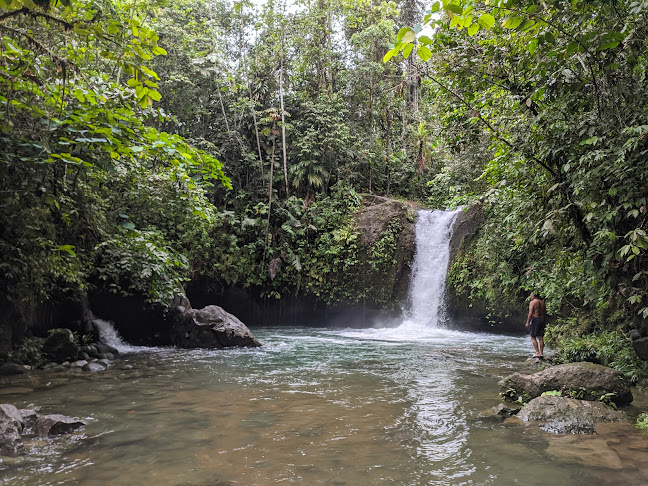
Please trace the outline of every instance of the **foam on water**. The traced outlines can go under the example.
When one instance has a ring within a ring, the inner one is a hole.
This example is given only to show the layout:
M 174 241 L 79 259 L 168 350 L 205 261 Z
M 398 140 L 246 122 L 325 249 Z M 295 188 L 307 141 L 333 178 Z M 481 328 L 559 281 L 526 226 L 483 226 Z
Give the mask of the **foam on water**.
M 130 345 L 123 340 L 114 326 L 113 322 L 95 318 L 92 321 L 97 328 L 99 332 L 101 342 L 110 346 L 116 349 L 121 353 L 133 353 L 145 351 L 153 351 L 157 348 Z

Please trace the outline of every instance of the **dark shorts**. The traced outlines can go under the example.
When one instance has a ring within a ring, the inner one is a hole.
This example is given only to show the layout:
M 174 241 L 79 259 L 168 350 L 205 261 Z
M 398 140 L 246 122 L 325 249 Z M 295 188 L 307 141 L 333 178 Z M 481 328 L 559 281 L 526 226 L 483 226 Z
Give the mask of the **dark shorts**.
M 546 323 L 545 318 L 540 317 L 536 317 L 531 319 L 530 324 L 530 333 L 531 337 L 543 337 L 545 333 Z

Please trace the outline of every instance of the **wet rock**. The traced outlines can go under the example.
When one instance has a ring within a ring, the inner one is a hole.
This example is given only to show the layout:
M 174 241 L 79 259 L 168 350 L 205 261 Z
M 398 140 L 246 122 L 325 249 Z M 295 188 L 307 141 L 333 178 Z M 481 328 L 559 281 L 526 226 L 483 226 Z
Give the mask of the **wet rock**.
M 496 415 L 505 418 L 515 415 L 520 411 L 520 407 L 509 407 L 504 404 L 500 404 L 493 408 Z
M 83 421 L 82 421 L 58 414 L 51 414 L 49 415 L 41 415 L 37 417 L 37 419 L 32 428 L 34 435 L 41 437 L 70 433 L 86 425 Z
M 560 391 L 563 396 L 568 396 L 584 400 L 598 401 L 602 396 L 610 394 L 611 400 L 616 404 L 622 406 L 627 405 L 632 402 L 633 398 L 628 381 L 620 372 L 607 367 L 587 362 L 578 362 L 559 365 L 531 374 L 515 373 L 501 380 L 498 384 L 503 397 L 514 401 L 521 398 L 524 402 L 540 396 L 543 392 L 555 390 Z
M 638 337 L 632 341 L 632 345 L 635 352 L 640 359 L 644 360 L 648 360 L 648 337 Z
M 22 419 L 23 423 L 24 430 L 32 428 L 36 421 L 38 416 L 37 411 L 33 409 L 20 409 L 19 412 Z
M 23 423 L 21 415 L 16 407 L 10 404 L 0 404 L 0 455 L 11 456 L 18 455 L 24 448 L 21 437 L 21 433 L 23 429 Z
M 119 351 L 115 348 L 113 347 L 103 343 L 99 343 L 96 347 L 99 354 L 103 354 L 105 358 L 105 355 L 111 354 L 116 357 L 119 353 Z
M 60 328 L 51 330 L 43 345 L 43 354 L 53 361 L 61 363 L 67 360 L 76 359 L 79 353 L 79 348 L 75 342 L 72 332 L 69 329 Z
M 91 359 L 89 355 L 87 353 L 81 352 L 80 354 L 79 352 L 78 359 L 81 360 L 90 361 Z
M 171 313 L 171 343 L 176 346 L 187 348 L 207 348 L 211 349 L 237 346 L 242 347 L 257 347 L 261 345 L 247 327 L 237 318 L 220 307 L 212 305 L 199 309 L 185 309 L 181 306 L 175 308 Z
M 91 345 L 80 346 L 80 351 L 88 356 L 88 358 L 82 358 L 88 360 L 91 358 L 98 358 L 99 353 L 96 347 Z
M 589 422 L 549 422 L 539 426 L 540 429 L 553 434 L 576 434 L 591 435 L 596 433 L 594 424 Z
M 88 364 L 88 361 L 84 360 L 78 360 L 76 361 L 71 363 L 70 366 L 70 367 L 75 368 L 82 368 Z
M 571 423 L 573 424 L 582 423 L 615 422 L 627 420 L 627 416 L 623 412 L 611 409 L 602 403 L 555 396 L 542 396 L 532 400 L 522 408 L 517 417 L 523 421 L 541 421 Z
M 12 375 L 23 374 L 26 372 L 25 368 L 21 365 L 14 363 L 6 363 L 0 366 L 0 376 L 7 376 Z
M 100 359 L 96 362 L 102 365 L 107 368 L 108 367 L 112 364 L 110 360 L 106 359 Z
M 101 364 L 97 362 L 97 363 L 91 362 L 93 363 L 87 363 L 84 367 L 83 365 L 83 370 L 86 371 L 94 372 L 105 371 L 106 367 Z

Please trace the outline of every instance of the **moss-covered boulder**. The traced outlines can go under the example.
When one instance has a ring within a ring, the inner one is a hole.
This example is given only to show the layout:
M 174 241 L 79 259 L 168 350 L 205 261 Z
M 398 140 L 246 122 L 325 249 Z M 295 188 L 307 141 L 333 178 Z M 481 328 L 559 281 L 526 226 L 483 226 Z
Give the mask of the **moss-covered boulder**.
M 545 392 L 552 391 L 560 391 L 563 397 L 569 397 L 584 400 L 613 402 L 617 405 L 622 406 L 630 404 L 633 399 L 629 383 L 623 374 L 616 370 L 604 366 L 586 362 L 576 362 L 556 366 L 531 374 L 515 373 L 501 380 L 498 384 L 500 388 L 501 395 L 506 399 L 514 401 L 520 399 L 527 401 L 540 396 Z
M 73 333 L 69 329 L 61 328 L 51 330 L 43 345 L 43 354 L 54 362 L 62 363 L 68 360 L 75 360 L 79 353 L 79 346 L 76 344 Z

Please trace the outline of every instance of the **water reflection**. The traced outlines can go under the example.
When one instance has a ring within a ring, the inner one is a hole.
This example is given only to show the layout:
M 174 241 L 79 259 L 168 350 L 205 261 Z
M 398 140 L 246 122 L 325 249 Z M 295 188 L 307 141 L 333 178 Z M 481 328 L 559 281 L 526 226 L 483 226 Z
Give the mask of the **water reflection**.
M 490 420 L 482 413 L 498 403 L 496 382 L 514 363 L 523 361 L 528 345 L 524 339 L 436 330 L 416 332 L 409 327 L 398 330 L 265 329 L 255 332 L 265 345 L 257 350 L 205 351 L 168 350 L 129 355 L 105 372 L 93 375 L 45 372 L 19 378 L 3 391 L 2 400 L 22 407 L 35 402 L 45 411 L 89 418 L 85 430 L 58 441 L 41 441 L 28 444 L 33 454 L 30 458 L 2 459 L 0 485 L 64 484 L 96 485 L 189 484 L 267 485 L 280 483 L 357 485 L 538 484 L 614 484 L 610 470 L 629 484 L 644 484 L 648 471 L 630 463 L 646 452 L 646 441 L 631 430 L 600 433 L 591 443 L 550 436 L 539 429 Z M 586 460 L 589 456 L 602 458 L 595 466 Z

